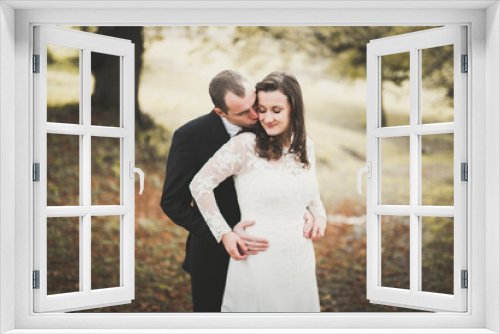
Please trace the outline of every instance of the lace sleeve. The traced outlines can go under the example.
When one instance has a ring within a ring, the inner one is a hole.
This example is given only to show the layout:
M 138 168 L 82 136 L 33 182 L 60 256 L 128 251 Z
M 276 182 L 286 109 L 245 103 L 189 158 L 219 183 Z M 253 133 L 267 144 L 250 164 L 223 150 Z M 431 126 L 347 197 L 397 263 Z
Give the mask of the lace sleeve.
M 326 212 L 320 198 L 320 194 L 317 181 L 315 169 L 316 162 L 315 161 L 315 154 L 314 145 L 311 139 L 307 138 L 308 143 L 307 144 L 307 148 L 309 152 L 309 159 L 311 171 L 313 175 L 314 181 L 315 193 L 313 199 L 309 202 L 308 208 L 311 214 L 317 219 L 321 217 L 326 220 Z
M 244 163 L 245 150 L 248 134 L 242 134 L 232 138 L 215 153 L 199 171 L 195 176 L 190 184 L 191 193 L 203 217 L 212 233 L 218 242 L 220 242 L 222 235 L 232 230 L 223 217 L 217 205 L 213 190 L 223 181 L 232 175 L 236 175 L 242 170 Z

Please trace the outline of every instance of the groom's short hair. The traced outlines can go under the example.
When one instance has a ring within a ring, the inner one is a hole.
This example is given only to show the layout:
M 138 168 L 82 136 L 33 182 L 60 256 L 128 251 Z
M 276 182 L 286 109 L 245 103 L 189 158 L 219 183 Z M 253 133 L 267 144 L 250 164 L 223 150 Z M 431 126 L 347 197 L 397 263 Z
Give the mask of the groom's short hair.
M 245 88 L 242 83 L 247 82 L 247 80 L 243 75 L 236 71 L 232 70 L 224 70 L 216 75 L 211 81 L 209 85 L 209 93 L 213 103 L 215 107 L 220 109 L 226 114 L 228 110 L 225 100 L 226 92 L 231 92 L 236 95 L 240 97 L 245 97 Z

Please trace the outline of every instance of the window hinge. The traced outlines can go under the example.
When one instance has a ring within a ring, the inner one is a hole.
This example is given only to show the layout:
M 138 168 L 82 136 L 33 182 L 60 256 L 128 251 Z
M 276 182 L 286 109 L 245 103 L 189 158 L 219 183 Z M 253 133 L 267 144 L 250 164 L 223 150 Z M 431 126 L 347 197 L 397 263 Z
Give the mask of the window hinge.
M 40 271 L 38 270 L 34 270 L 33 273 L 33 289 L 40 289 Z
M 36 54 L 34 55 L 33 56 L 33 73 L 40 73 L 40 55 Z
M 461 163 L 461 181 L 468 181 L 468 164 L 466 163 Z
M 466 270 L 461 270 L 461 288 L 463 289 L 467 289 L 468 287 L 468 271 Z
M 34 163 L 33 166 L 33 181 L 38 182 L 40 181 L 40 163 Z
M 461 55 L 461 73 L 468 73 L 468 56 L 466 55 Z

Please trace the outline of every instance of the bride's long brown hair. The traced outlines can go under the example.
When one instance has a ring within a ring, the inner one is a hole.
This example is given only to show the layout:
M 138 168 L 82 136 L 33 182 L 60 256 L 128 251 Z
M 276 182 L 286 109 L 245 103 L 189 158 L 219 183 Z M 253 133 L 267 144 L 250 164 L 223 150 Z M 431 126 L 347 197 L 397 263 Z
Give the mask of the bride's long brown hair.
M 309 167 L 306 144 L 306 134 L 304 116 L 304 106 L 301 88 L 295 76 L 287 72 L 280 71 L 276 71 L 271 73 L 260 82 L 256 84 L 256 94 L 262 91 L 267 92 L 279 91 L 286 96 L 291 108 L 290 119 L 290 128 L 288 133 L 283 134 L 283 136 L 268 136 L 261 124 L 257 121 L 256 134 L 256 152 L 258 156 L 272 160 L 279 159 L 283 154 L 283 145 L 289 140 L 291 140 L 290 152 L 296 154 L 296 159 L 302 163 L 307 167 Z

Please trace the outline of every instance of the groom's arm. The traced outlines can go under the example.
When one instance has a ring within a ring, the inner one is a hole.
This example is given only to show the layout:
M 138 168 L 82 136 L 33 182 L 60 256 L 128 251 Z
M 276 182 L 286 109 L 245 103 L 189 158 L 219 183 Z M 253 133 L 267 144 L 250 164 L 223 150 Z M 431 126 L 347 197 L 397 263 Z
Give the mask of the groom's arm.
M 195 235 L 202 236 L 212 236 L 209 228 L 198 209 L 192 205 L 192 198 L 189 185 L 196 173 L 198 172 L 195 160 L 193 149 L 188 139 L 189 137 L 181 131 L 177 130 L 174 134 L 167 162 L 166 173 L 160 205 L 165 214 L 176 224 L 184 228 Z

